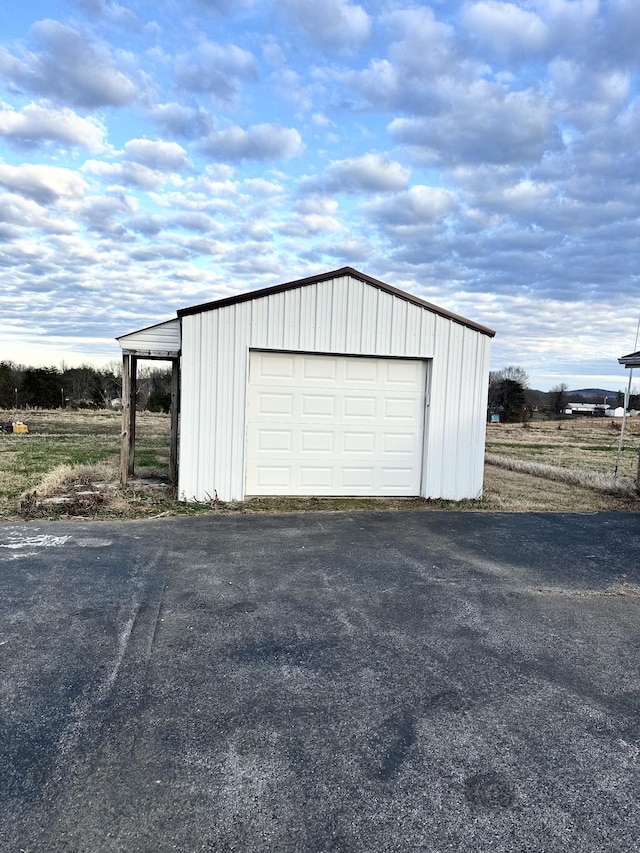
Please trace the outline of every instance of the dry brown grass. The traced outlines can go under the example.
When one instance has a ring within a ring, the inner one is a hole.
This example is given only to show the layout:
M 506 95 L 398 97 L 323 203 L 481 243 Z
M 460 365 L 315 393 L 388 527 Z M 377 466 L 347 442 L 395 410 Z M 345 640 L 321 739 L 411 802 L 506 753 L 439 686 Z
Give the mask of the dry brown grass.
M 581 486 L 614 495 L 625 497 L 634 497 L 636 493 L 635 482 L 629 478 L 605 472 L 557 466 L 488 453 L 484 455 L 486 464 L 556 482 L 560 482 L 576 486 Z
M 37 485 L 35 490 L 42 497 L 51 497 L 59 494 L 71 485 L 82 483 L 116 483 L 118 478 L 118 469 L 112 464 L 105 462 L 92 465 L 70 465 L 64 464 L 56 467 L 45 474 Z
M 640 504 L 635 486 L 640 438 L 640 418 L 629 419 L 626 426 L 624 448 L 619 460 L 618 476 L 614 477 L 620 434 L 620 422 L 610 419 L 578 418 L 572 421 L 535 421 L 528 424 L 489 425 L 487 429 L 484 504 L 487 509 L 510 511 L 638 511 Z
M 559 512 L 636 511 L 640 509 L 640 501 L 636 498 L 619 497 L 594 490 L 585 486 L 572 485 L 557 481 L 548 481 L 529 474 L 497 467 L 492 465 L 486 465 L 482 509 L 490 511 L 505 512 Z
M 568 418 L 561 421 L 533 421 L 526 424 L 487 424 L 486 451 L 504 456 L 567 468 L 608 473 L 612 474 L 615 466 L 620 435 L 620 419 L 576 417 L 572 420 Z M 620 457 L 619 474 L 635 480 L 637 469 L 637 452 L 640 445 L 640 418 L 629 418 L 626 423 L 624 449 Z

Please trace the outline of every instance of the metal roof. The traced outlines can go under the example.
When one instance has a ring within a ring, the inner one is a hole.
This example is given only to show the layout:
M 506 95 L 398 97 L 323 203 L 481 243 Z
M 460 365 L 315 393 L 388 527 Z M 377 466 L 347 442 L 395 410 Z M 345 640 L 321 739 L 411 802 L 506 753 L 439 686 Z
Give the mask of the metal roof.
M 439 307 L 407 292 L 398 289 L 347 266 L 336 270 L 261 289 L 245 292 L 240 294 L 178 310 L 178 317 L 186 316 L 219 309 L 228 306 L 272 295 L 336 278 L 350 276 L 390 294 L 426 309 L 436 314 L 454 321 L 491 337 L 495 337 L 495 331 L 485 326 Z
M 640 367 L 640 351 L 624 356 L 618 359 L 619 363 L 627 368 Z

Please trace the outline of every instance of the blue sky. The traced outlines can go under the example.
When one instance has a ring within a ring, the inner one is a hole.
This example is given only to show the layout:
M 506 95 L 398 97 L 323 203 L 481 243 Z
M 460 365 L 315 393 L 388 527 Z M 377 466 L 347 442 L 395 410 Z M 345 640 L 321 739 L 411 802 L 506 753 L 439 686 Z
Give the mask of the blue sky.
M 528 371 L 532 387 L 625 387 L 627 377 L 616 358 L 633 350 L 640 309 L 640 98 L 640 7 L 636 0 L 437 0 L 425 5 L 384 0 L 123 0 L 31 0 L 0 7 L 0 262 L 2 270 L 0 358 L 33 365 L 102 364 L 121 357 L 114 337 L 171 317 L 182 307 L 348 265 L 495 329 L 493 369 L 516 363 Z

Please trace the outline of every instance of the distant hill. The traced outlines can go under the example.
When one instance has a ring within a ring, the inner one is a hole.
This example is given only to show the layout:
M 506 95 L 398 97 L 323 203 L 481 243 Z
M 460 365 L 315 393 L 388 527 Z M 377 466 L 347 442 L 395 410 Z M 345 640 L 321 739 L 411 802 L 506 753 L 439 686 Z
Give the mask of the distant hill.
M 617 390 L 615 391 L 597 388 L 585 388 L 587 389 L 570 390 L 566 392 L 568 398 L 577 397 L 598 397 L 603 401 L 605 396 L 610 400 L 617 398 L 618 392 Z

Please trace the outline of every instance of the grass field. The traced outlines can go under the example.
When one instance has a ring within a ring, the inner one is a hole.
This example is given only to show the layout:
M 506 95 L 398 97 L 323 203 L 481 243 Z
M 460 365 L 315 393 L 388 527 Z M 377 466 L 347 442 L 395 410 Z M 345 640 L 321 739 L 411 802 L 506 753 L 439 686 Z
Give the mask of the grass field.
M 136 478 L 125 491 L 118 487 L 121 419 L 118 413 L 103 411 L 32 411 L 25 413 L 0 412 L 0 421 L 23 419 L 31 431 L 26 435 L 0 435 L 0 519 L 13 519 L 32 515 L 57 517 L 71 514 L 95 517 L 140 517 L 163 514 L 221 511 L 270 511 L 361 508 L 458 508 L 472 510 L 527 511 L 634 511 L 640 509 L 635 483 L 640 441 L 640 418 L 627 420 L 624 452 L 620 455 L 618 476 L 614 478 L 621 424 L 611 419 L 581 419 L 559 421 L 532 421 L 525 425 L 487 425 L 485 487 L 483 500 L 462 502 L 347 499 L 261 499 L 230 507 L 217 504 L 187 505 L 174 501 L 166 489 L 154 488 L 140 479 L 166 476 L 168 469 L 169 439 L 169 416 L 144 412 L 137 417 Z M 25 494 L 36 492 L 39 497 L 68 494 L 70 488 L 89 488 L 98 481 L 108 484 L 92 500 L 64 502 L 37 508 L 34 500 L 22 500 Z
M 640 418 L 627 418 L 622 452 L 618 454 L 621 424 L 619 419 L 578 417 L 559 421 L 533 420 L 525 424 L 488 424 L 487 429 L 484 503 L 495 509 L 518 511 L 553 511 L 638 510 L 640 505 L 635 489 L 640 441 Z
M 16 517 L 21 495 L 34 489 L 43 494 L 63 488 L 65 476 L 90 478 L 91 468 L 95 468 L 101 478 L 116 482 L 119 474 L 121 419 L 120 413 L 107 411 L 32 411 L 18 413 L 0 412 L 0 421 L 21 419 L 29 426 L 29 435 L 0 435 L 0 518 Z M 145 412 L 137 416 L 136 475 L 142 477 L 168 473 L 170 420 L 168 415 Z

